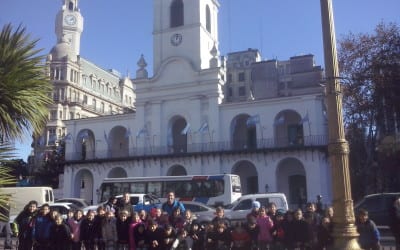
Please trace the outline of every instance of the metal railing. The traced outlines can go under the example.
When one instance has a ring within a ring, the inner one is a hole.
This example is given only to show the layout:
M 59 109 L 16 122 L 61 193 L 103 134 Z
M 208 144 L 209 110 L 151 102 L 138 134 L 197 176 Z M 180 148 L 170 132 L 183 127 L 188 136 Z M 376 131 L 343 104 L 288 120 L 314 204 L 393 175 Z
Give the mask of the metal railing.
M 298 150 L 310 148 L 322 148 L 328 145 L 328 135 L 314 135 L 302 137 L 294 140 L 289 140 L 289 138 L 266 138 L 248 142 L 238 141 L 211 142 L 201 143 L 193 143 L 181 145 L 159 146 L 149 144 L 147 147 L 135 147 L 134 145 L 125 149 L 116 149 L 110 148 L 107 150 L 101 150 L 87 151 L 83 153 L 79 151 L 66 154 L 66 161 L 79 161 L 105 159 L 117 159 L 141 157 L 162 156 L 172 156 L 177 155 L 181 156 L 198 154 L 221 153 L 255 152 L 266 151 L 279 151 Z

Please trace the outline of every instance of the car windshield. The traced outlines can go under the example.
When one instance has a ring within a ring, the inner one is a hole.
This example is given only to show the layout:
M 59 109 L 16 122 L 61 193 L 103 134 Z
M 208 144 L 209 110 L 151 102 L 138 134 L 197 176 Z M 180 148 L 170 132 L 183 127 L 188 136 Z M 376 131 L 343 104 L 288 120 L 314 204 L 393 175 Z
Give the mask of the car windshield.
M 223 207 L 227 209 L 232 209 L 235 205 L 236 207 L 236 204 L 241 200 L 239 199 L 230 204 L 228 204 L 225 206 Z

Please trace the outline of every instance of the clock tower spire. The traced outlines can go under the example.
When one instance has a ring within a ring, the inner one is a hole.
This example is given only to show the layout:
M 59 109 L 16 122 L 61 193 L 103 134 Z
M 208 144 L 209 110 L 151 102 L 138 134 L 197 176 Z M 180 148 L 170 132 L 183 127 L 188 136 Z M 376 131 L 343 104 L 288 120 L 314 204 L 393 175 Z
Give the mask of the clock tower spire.
M 80 55 L 80 39 L 83 29 L 83 18 L 78 7 L 79 0 L 63 0 L 63 4 L 61 9 L 56 16 L 55 31 L 57 37 L 58 43 L 66 40 L 69 44 L 73 53 L 76 55 Z
M 153 42 L 154 72 L 159 71 L 163 62 L 172 57 L 179 57 L 184 58 L 190 62 L 197 70 L 205 69 L 210 67 L 210 61 L 213 57 L 210 51 L 215 48 L 218 55 L 218 14 L 219 4 L 218 0 L 153 0 L 154 11 Z

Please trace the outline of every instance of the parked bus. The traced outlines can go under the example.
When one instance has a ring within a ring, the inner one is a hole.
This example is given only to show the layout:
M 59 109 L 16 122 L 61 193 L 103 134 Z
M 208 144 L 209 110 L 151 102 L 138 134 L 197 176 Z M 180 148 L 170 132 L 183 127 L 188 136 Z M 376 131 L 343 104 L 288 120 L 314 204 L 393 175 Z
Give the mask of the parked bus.
M 0 190 L 1 194 L 6 194 L 11 196 L 10 201 L 10 216 L 17 215 L 22 211 L 29 201 L 34 200 L 38 202 L 38 207 L 45 203 L 54 203 L 54 198 L 53 189 L 50 187 L 1 187 Z
M 218 175 L 197 175 L 175 176 L 138 177 L 118 178 L 105 178 L 100 188 L 100 198 L 99 202 L 105 202 L 109 197 L 122 194 L 126 192 L 131 193 L 147 193 L 152 194 L 158 197 L 164 202 L 167 192 L 171 191 L 175 191 L 175 196 L 181 200 L 191 200 L 201 202 L 213 206 L 230 204 L 241 196 L 241 190 L 240 177 L 236 175 L 226 174 L 222 174 Z

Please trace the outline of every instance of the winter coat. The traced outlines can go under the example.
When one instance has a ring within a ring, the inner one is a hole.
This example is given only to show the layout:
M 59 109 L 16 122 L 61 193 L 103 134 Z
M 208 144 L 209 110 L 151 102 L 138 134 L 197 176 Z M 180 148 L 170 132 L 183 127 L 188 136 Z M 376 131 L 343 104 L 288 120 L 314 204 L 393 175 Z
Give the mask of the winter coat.
M 243 229 L 242 231 L 238 232 L 237 230 L 233 230 L 231 233 L 231 237 L 233 244 L 233 249 L 248 249 L 250 246 L 250 236 L 247 231 Z
M 86 218 L 84 219 L 83 219 L 80 225 L 80 240 L 83 241 L 94 241 L 97 237 L 96 229 L 95 226 L 96 226 L 95 219 L 91 220 L 89 220 Z
M 380 238 L 380 234 L 375 224 L 372 220 L 368 219 L 365 223 L 360 223 L 362 222 L 357 221 L 356 226 L 357 226 L 357 230 L 359 234 L 359 238 L 358 240 L 361 247 L 362 248 L 368 248 L 373 247 L 377 245 L 379 245 Z
M 105 221 L 105 216 L 103 215 L 96 215 L 94 219 L 94 234 L 95 234 L 97 239 L 102 239 L 102 226 L 104 219 Z
M 260 241 L 267 242 L 271 242 L 273 239 L 271 234 L 271 230 L 273 226 L 273 222 L 270 218 L 269 216 L 262 216 L 264 217 L 259 216 L 257 219 L 257 225 L 259 226 L 259 230 L 258 239 Z
M 28 210 L 24 210 L 16 217 L 15 221 L 18 227 L 18 232 L 19 230 L 18 237 L 21 240 L 29 239 L 32 239 L 33 222 L 35 217 L 36 217 L 36 212 L 32 213 L 31 214 Z
M 129 228 L 130 224 L 129 220 L 127 220 L 123 221 L 118 218 L 116 221 L 116 225 L 117 233 L 118 243 L 123 244 L 128 244 L 129 242 Z
M 168 213 L 169 216 L 172 216 L 175 209 L 176 208 L 180 208 L 182 214 L 184 214 L 185 210 L 185 208 L 183 204 L 177 200 L 176 200 L 171 204 L 170 204 L 167 202 L 163 203 L 162 208 L 162 210 L 167 213 Z
M 129 250 L 136 250 L 135 237 L 134 238 L 135 234 L 135 228 L 141 223 L 137 222 L 132 222 L 134 223 L 130 223 L 128 231 L 129 243 Z
M 71 219 L 68 219 L 68 224 L 71 230 L 71 232 L 73 236 L 72 241 L 78 243 L 76 242 L 80 242 L 80 227 L 82 220 L 83 219 L 77 220 L 73 218 L 69 218 Z
M 215 236 L 215 238 L 217 249 L 230 249 L 230 247 L 232 240 L 230 232 L 227 229 L 222 232 L 220 232 L 216 231 Z
M 45 215 L 40 215 L 35 218 L 33 224 L 34 222 L 32 233 L 32 237 L 34 241 L 41 245 L 49 245 L 50 243 L 50 234 L 51 228 L 54 223 L 54 221 L 50 218 L 49 214 Z
M 138 223 L 137 226 L 134 227 L 134 235 L 135 247 L 138 248 L 142 248 L 146 246 L 147 246 L 147 232 L 145 228 L 144 230 L 144 224 L 142 223 Z M 143 226 L 143 232 L 140 232 L 139 228 L 142 228 Z
M 322 249 L 333 245 L 333 238 L 331 234 L 331 228 L 329 227 L 324 227 L 323 225 L 319 225 L 317 231 L 318 245 L 318 249 Z
M 116 242 L 117 240 L 117 234 L 116 223 L 116 219 L 114 218 L 107 219 L 105 218 L 102 223 L 102 229 L 101 227 L 102 233 L 102 238 L 105 242 L 109 241 L 113 241 Z
M 51 243 L 51 249 L 58 250 L 66 250 L 70 249 L 71 245 L 71 232 L 69 226 L 64 223 L 59 224 L 61 225 L 54 224 L 52 225 L 50 233 Z
M 159 250 L 163 249 L 163 244 L 164 230 L 159 227 L 158 227 L 154 230 L 156 231 L 147 230 L 146 233 L 146 242 L 148 246 L 148 249 L 155 249 Z M 158 245 L 159 246 L 154 246 L 152 242 L 157 241 Z

